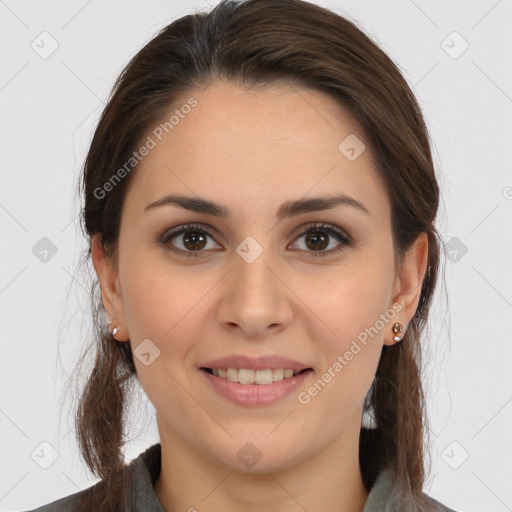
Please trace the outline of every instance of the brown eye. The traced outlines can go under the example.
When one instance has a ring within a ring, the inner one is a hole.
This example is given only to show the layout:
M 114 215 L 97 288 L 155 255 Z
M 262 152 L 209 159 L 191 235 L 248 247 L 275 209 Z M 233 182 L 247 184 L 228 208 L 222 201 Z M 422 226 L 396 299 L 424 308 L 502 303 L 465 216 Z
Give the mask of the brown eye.
M 314 256 L 327 256 L 342 250 L 349 246 L 353 245 L 352 239 L 344 232 L 332 225 L 323 223 L 311 226 L 297 238 L 305 237 L 305 244 L 306 248 L 304 250 Z M 338 244 L 328 250 L 325 249 L 330 245 L 332 239 L 338 240 Z
M 202 224 L 188 225 L 181 226 L 165 234 L 161 238 L 161 243 L 174 252 L 187 257 L 199 257 L 209 249 L 217 249 L 221 247 L 215 244 L 211 247 L 208 247 L 208 239 L 215 240 L 210 233 Z M 313 256 L 327 256 L 344 249 L 349 246 L 353 245 L 352 239 L 343 231 L 333 225 L 321 223 L 311 226 L 298 237 L 298 239 L 305 237 L 305 246 L 302 250 Z M 328 249 L 331 244 L 337 241 L 333 247 Z
M 324 233 L 320 231 L 309 231 L 306 235 L 306 244 L 310 249 L 315 250 L 321 250 L 325 249 L 328 245 L 329 240 L 329 236 Z
M 206 244 L 206 238 L 201 232 L 195 231 L 186 231 L 183 236 L 183 243 L 186 248 L 193 251 L 203 249 Z
M 161 241 L 165 246 L 170 248 L 172 251 L 180 253 L 186 256 L 200 256 L 205 249 L 218 248 L 218 246 L 208 247 L 208 238 L 213 239 L 212 235 L 200 225 L 185 225 L 165 234 L 162 238 Z M 176 242 L 170 242 L 174 240 Z

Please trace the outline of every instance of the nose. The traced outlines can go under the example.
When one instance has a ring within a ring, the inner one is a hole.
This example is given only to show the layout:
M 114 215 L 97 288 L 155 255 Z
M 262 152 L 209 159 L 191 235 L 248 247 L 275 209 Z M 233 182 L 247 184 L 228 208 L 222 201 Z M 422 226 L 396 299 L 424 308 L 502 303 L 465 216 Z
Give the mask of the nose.
M 271 250 L 264 250 L 254 261 L 249 262 L 236 255 L 232 269 L 225 278 L 222 289 L 221 303 L 218 312 L 218 319 L 223 328 L 232 332 L 239 331 L 238 335 L 260 339 L 284 329 L 291 323 L 293 316 L 292 297 L 294 296 L 281 277 L 277 262 L 270 256 Z

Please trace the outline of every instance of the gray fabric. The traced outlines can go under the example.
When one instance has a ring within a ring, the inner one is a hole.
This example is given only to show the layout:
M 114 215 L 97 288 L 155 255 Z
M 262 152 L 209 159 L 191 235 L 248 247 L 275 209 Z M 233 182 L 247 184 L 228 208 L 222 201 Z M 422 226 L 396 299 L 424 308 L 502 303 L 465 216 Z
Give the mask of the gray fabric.
M 136 510 L 151 512 L 165 512 L 153 489 L 153 485 L 160 473 L 161 465 L 161 447 L 159 443 L 149 448 L 130 463 L 124 470 L 125 478 L 124 477 L 125 486 L 124 491 L 127 498 L 133 496 L 137 505 Z M 368 496 L 363 512 L 399 512 L 393 497 L 390 492 L 391 482 L 389 471 L 383 471 L 379 475 Z M 38 508 L 26 512 L 74 512 L 77 506 L 87 489 Z M 445 506 L 427 495 L 431 505 L 429 512 L 457 512 Z M 152 461 L 148 467 L 144 461 L 142 456 L 148 456 L 148 460 Z
M 363 512 L 399 512 L 400 510 L 396 502 L 396 498 L 390 493 L 391 485 L 391 474 L 389 470 L 380 473 L 370 492 L 366 503 Z M 458 512 L 453 509 L 449 508 L 426 494 L 425 496 L 430 506 L 427 512 Z

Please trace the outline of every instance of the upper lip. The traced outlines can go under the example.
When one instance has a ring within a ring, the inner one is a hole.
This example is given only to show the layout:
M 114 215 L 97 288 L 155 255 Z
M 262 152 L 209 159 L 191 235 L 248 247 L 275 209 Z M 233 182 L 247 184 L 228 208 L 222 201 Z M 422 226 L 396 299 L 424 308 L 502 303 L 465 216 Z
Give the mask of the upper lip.
M 244 355 L 232 355 L 204 362 L 199 365 L 199 367 L 213 369 L 224 368 L 251 369 L 255 370 L 276 369 L 292 369 L 295 371 L 299 371 L 312 367 L 288 358 L 272 355 L 267 355 L 255 357 L 251 357 Z

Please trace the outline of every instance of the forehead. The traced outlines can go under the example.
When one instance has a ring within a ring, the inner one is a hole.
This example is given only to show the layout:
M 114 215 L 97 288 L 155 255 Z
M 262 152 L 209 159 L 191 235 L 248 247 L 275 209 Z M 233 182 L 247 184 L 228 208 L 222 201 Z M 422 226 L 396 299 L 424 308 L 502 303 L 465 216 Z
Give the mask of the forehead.
M 364 133 L 349 111 L 333 98 L 322 92 L 282 83 L 256 90 L 239 86 L 231 82 L 217 80 L 205 89 L 193 90 L 182 96 L 162 118 L 162 124 L 151 128 L 148 133 L 156 145 L 141 161 L 136 169 L 126 200 L 141 212 L 148 203 L 166 194 L 180 192 L 203 197 L 244 209 L 252 205 L 257 208 L 310 194 L 315 195 L 339 192 L 362 198 L 385 214 L 388 204 L 381 181 L 374 167 L 369 146 L 354 160 L 348 159 L 339 146 L 346 140 L 364 142 Z

